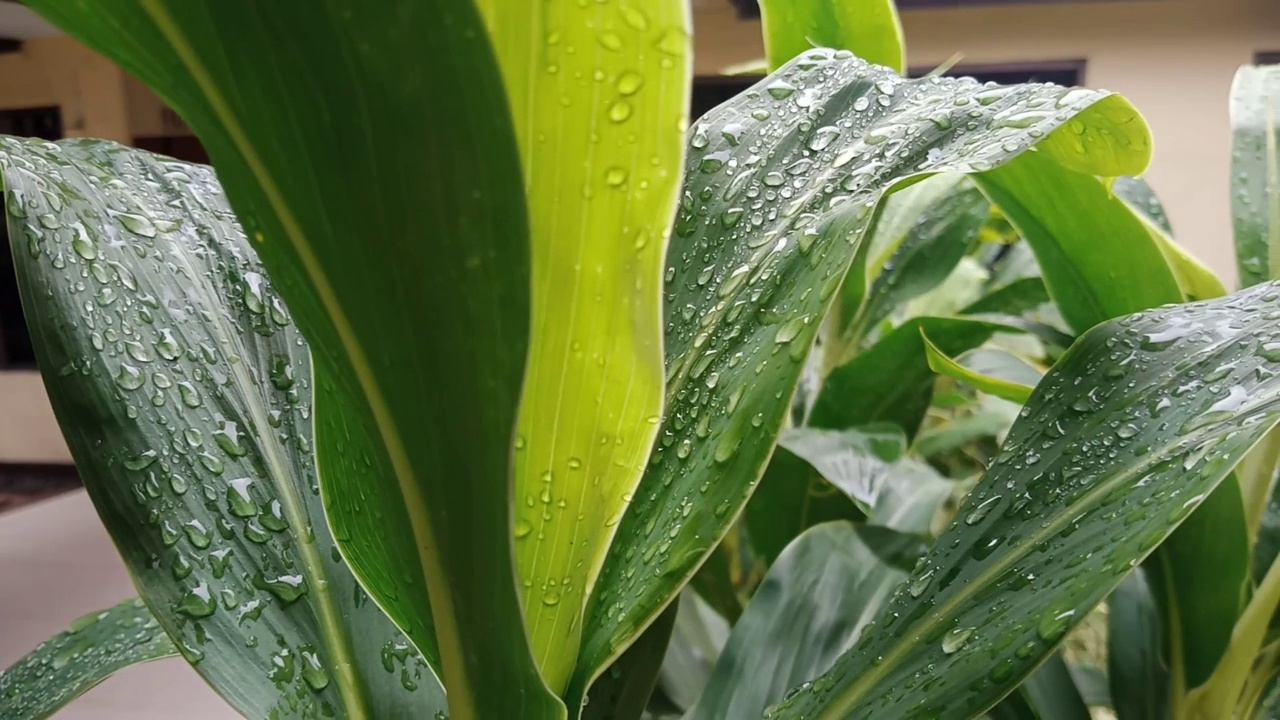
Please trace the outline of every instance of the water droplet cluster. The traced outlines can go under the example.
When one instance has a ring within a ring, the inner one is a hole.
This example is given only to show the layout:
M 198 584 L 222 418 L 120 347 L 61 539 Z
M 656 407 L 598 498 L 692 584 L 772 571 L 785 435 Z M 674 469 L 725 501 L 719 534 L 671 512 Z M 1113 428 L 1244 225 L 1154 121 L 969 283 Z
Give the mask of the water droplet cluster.
M 245 667 L 258 667 L 263 703 L 277 696 L 276 704 L 239 709 L 253 716 L 334 716 L 345 702 L 333 680 L 335 657 L 356 653 L 372 668 L 379 662 L 379 643 L 400 635 L 375 606 L 362 609 L 362 592 L 338 555 L 324 523 L 312 453 L 310 364 L 305 343 L 261 268 L 211 170 L 96 140 L 49 144 L 6 138 L 0 140 L 7 210 L 23 223 L 26 254 L 17 265 L 33 324 L 48 337 L 38 350 L 58 414 L 78 418 L 72 444 L 78 466 L 111 534 L 120 539 L 125 559 L 181 654 L 215 682 L 246 683 Z M 371 638 L 349 637 L 357 629 Z
M 1280 286 L 1271 282 L 1220 300 L 1153 309 L 1091 329 L 1044 379 L 1011 430 L 999 456 L 956 514 L 956 519 L 852 651 L 807 692 L 791 700 L 794 709 L 813 708 L 838 687 L 853 692 L 852 713 L 877 716 L 891 707 L 927 716 L 966 711 L 949 705 L 956 696 L 973 697 L 975 713 L 1036 667 L 1046 653 L 1187 517 L 1280 416 Z
M 1004 87 L 946 78 L 907 81 L 842 51 L 812 50 L 696 122 L 690 130 L 685 180 L 664 273 L 668 402 L 651 463 L 627 513 L 603 571 L 587 625 L 604 629 L 588 641 L 585 653 L 604 656 L 667 600 L 655 579 L 685 576 L 716 543 L 745 501 L 759 475 L 827 308 L 836 294 L 877 203 L 892 184 L 921 173 L 982 171 L 1018 154 L 1058 128 L 1105 94 L 1044 85 Z M 1086 126 L 1073 136 L 1082 150 Z

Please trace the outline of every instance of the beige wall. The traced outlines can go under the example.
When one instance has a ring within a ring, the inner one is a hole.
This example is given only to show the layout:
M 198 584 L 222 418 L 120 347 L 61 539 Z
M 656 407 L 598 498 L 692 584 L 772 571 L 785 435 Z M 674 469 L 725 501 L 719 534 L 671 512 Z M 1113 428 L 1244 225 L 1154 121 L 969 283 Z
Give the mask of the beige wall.
M 1230 133 L 1227 107 L 1230 83 L 1237 66 L 1251 62 L 1256 51 L 1280 50 L 1280 3 L 1276 0 L 1150 0 L 1118 3 L 1080 3 L 910 11 L 902 13 L 911 67 L 935 66 L 962 52 L 964 63 L 979 64 L 1086 59 L 1085 85 L 1122 92 L 1145 114 L 1155 138 L 1155 157 L 1147 177 L 1168 208 L 1179 241 L 1232 284 L 1235 277 L 1227 187 L 1230 163 Z M 758 22 L 738 22 L 728 2 L 708 0 L 695 3 L 696 73 L 715 74 L 728 65 L 763 57 Z

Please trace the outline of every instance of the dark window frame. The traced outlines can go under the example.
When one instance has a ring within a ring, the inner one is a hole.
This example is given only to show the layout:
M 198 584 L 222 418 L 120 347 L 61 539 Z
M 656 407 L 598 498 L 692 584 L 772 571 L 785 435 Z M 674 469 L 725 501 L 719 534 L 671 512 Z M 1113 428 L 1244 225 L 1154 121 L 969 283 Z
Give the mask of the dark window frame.
M 1254 65 L 1267 65 L 1280 64 L 1280 51 L 1256 51 L 1254 58 Z

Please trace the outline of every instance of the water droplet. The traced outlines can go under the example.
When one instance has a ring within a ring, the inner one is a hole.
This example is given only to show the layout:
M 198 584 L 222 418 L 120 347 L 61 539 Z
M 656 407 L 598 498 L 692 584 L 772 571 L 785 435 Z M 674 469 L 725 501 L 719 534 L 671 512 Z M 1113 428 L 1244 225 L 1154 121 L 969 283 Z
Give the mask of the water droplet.
M 629 96 L 635 94 L 643 85 L 644 79 L 639 73 L 628 71 L 621 74 L 617 80 L 615 86 L 620 95 Z
M 242 435 L 238 429 L 237 422 L 225 421 L 221 427 L 212 434 L 217 445 L 228 455 L 232 457 L 243 457 L 248 453 L 240 442 Z
M 614 166 L 607 169 L 605 175 L 605 181 L 608 186 L 618 188 L 624 185 L 629 174 L 625 168 L 618 166 Z
M 320 691 L 327 687 L 330 681 L 329 675 L 320 660 L 313 646 L 307 645 L 299 649 L 299 654 L 303 661 L 301 665 L 303 679 L 313 690 Z
M 213 615 L 218 607 L 212 598 L 207 582 L 202 582 L 186 593 L 177 604 L 176 611 L 193 618 L 201 618 Z
M 965 518 L 965 523 L 971 526 L 979 524 L 990 512 L 1001 499 L 1001 495 L 995 495 L 979 503 Z
M 618 51 L 622 49 L 623 45 L 623 40 L 615 33 L 609 31 L 598 34 L 597 38 L 600 45 L 606 49 L 612 51 Z
M 951 629 L 944 637 L 941 644 L 943 652 L 948 655 L 953 654 L 962 648 L 975 631 L 974 627 L 959 627 Z
M 255 516 L 258 512 L 258 508 L 251 496 L 250 489 L 253 479 L 246 477 L 229 480 L 226 495 L 231 514 L 237 517 L 245 518 Z
M 1054 642 L 1064 634 L 1069 626 L 1075 614 L 1074 608 L 1059 608 L 1048 610 L 1041 618 L 1037 626 L 1037 635 L 1046 642 Z
M 305 580 L 302 575 L 280 575 L 273 577 L 268 577 L 261 572 L 253 578 L 255 586 L 269 591 L 279 599 L 286 604 L 292 603 L 307 593 L 308 589 Z
M 128 213 L 119 213 L 117 216 L 122 225 L 131 232 L 137 235 L 147 238 L 154 238 L 157 233 L 154 223 L 148 218 L 144 216 Z
M 633 109 L 630 103 L 624 100 L 618 100 L 611 105 L 608 111 L 608 116 L 611 121 L 617 123 L 625 122 L 632 115 Z
M 143 385 L 144 381 L 143 375 L 139 369 L 127 364 L 122 364 L 119 373 L 115 379 L 116 384 L 123 389 L 128 390 L 135 390 Z

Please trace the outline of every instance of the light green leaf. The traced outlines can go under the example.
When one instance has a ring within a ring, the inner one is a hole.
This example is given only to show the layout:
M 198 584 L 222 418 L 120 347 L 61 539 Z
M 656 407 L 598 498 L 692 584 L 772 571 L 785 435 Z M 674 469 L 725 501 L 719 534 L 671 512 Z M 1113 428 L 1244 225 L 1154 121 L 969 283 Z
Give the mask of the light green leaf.
M 589 603 L 576 687 L 583 687 L 647 626 L 715 547 L 739 513 L 768 458 L 812 342 L 880 199 L 892 188 L 937 172 L 966 172 L 994 167 L 1074 119 L 1082 132 L 1067 131 L 1091 148 L 1084 156 L 1111 170 L 1121 157 L 1127 173 L 1139 172 L 1148 160 L 1149 140 L 1140 116 L 1119 96 L 1040 85 L 996 89 L 949 77 L 906 82 L 886 70 L 826 49 L 802 56 L 739 97 L 717 108 L 692 129 L 686 181 L 665 275 L 667 403 L 655 453 L 620 526 Z M 1053 113 L 1030 108 L 1032 104 L 1053 105 Z
M 30 6 L 149 85 L 192 126 L 212 157 L 232 205 L 314 352 L 320 393 L 316 408 L 318 462 L 329 518 L 343 553 L 379 605 L 431 656 L 434 635 L 454 717 L 559 718 L 565 710 L 540 679 L 526 641 L 513 559 L 510 455 L 529 335 L 529 243 L 518 149 L 498 68 L 473 4 L 366 3 L 332 0 L 319 5 L 228 0 L 216 3 L 150 0 L 127 4 L 39 0 Z
M 873 422 L 892 422 L 902 428 L 910 438 L 914 436 L 930 404 L 935 376 L 929 365 L 922 334 L 927 334 L 946 354 L 958 354 L 981 345 L 995 332 L 1012 330 L 1009 326 L 978 319 L 922 317 L 913 319 L 894 329 L 865 351 L 830 373 L 819 394 L 809 420 L 810 426 L 828 428 L 854 427 Z
M 1212 492 L 1250 448 L 1280 420 L 1280 356 L 1269 349 L 1280 340 L 1266 314 L 1277 310 L 1277 286 L 1267 284 L 1224 299 L 1151 310 L 1105 324 L 1086 333 L 1040 383 L 998 457 L 910 581 L 882 613 L 885 621 L 814 684 L 771 712 L 773 718 L 827 718 L 911 714 L 940 718 L 967 717 L 985 710 L 1010 691 L 1055 649 L 1065 634 Z M 943 637 L 973 627 L 966 652 L 945 652 Z M 917 684 L 906 681 L 927 667 L 935 681 Z
M 178 650 L 144 604 L 139 599 L 130 599 L 108 609 L 86 615 L 72 622 L 68 629 L 43 643 L 0 674 L 0 715 L 6 720 L 35 720 L 46 718 L 117 671 L 135 664 L 178 655 Z
M 1147 580 L 1145 568 L 1139 568 L 1125 578 L 1109 598 L 1107 651 L 1111 698 L 1118 720 L 1164 720 L 1169 717 L 1170 687 L 1169 659 L 1166 644 L 1165 622 Z
M 1231 176 L 1231 196 L 1237 260 L 1241 285 L 1247 286 L 1280 276 L 1280 66 L 1245 67 L 1237 72 L 1231 91 L 1231 119 L 1233 131 L 1233 166 Z
M 312 456 L 311 369 L 306 345 L 233 216 L 211 170 L 104 141 L 46 142 L 3 137 L 0 149 L 10 236 L 27 319 L 53 407 L 85 485 L 149 609 L 198 672 L 240 712 L 250 717 L 313 712 L 348 718 L 433 713 L 444 705 L 432 671 L 362 590 L 340 557 L 323 517 Z M 386 652 L 395 656 L 395 674 L 360 669 L 380 668 Z
M 563 691 L 574 669 L 585 606 L 621 517 L 638 484 L 656 434 L 663 404 L 662 324 L 660 298 L 664 255 L 679 188 L 691 70 L 688 18 L 684 0 L 635 0 L 578 7 L 570 0 L 513 3 L 482 1 L 504 76 L 521 150 L 532 244 L 532 331 L 515 454 L 516 553 L 525 596 L 525 620 L 539 667 L 552 690 Z
M 871 63 L 885 66 L 900 74 L 906 73 L 905 41 L 895 2 L 891 0 L 763 0 L 760 5 L 764 42 L 769 68 L 776 69 L 813 47 L 841 47 Z
M 1173 240 L 1173 231 L 1166 212 L 1150 186 L 1140 178 L 1123 177 L 1115 179 L 1111 190 L 1134 210 L 1140 217 L 1148 221 L 1149 229 L 1186 298 L 1190 300 L 1209 299 L 1226 295 L 1226 290 L 1220 279 L 1211 271 Z
M 766 707 L 781 700 L 786 690 L 824 671 L 880 613 L 883 605 L 906 576 L 918 543 L 907 537 L 890 532 L 871 532 L 847 522 L 832 522 L 811 527 L 790 544 L 770 569 L 739 622 L 734 627 L 700 699 L 684 718 L 692 720 L 760 717 Z
M 1026 373 L 1036 376 L 1036 371 L 1015 357 L 1006 353 L 1000 353 L 1007 362 L 1002 368 L 993 366 L 984 371 L 968 367 L 963 362 L 953 359 L 936 347 L 921 330 L 921 334 L 924 344 L 929 366 L 936 373 L 962 381 L 982 391 L 1019 404 L 1025 403 L 1033 391 L 1035 384 L 1025 384 Z M 1023 375 L 1018 380 L 1006 379 L 1013 374 Z M 992 371 L 1000 372 L 1003 377 Z M 1033 379 L 1038 381 L 1038 376 Z
M 1176 279 L 1143 220 L 1096 177 L 1072 171 L 1045 152 L 1025 153 L 1002 167 L 975 176 L 975 183 L 994 201 L 1035 252 L 1048 290 L 1069 326 L 1078 333 L 1106 320 L 1183 298 Z

